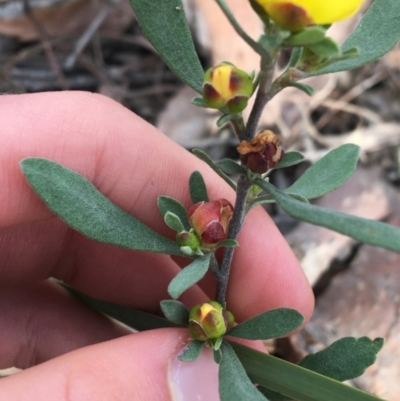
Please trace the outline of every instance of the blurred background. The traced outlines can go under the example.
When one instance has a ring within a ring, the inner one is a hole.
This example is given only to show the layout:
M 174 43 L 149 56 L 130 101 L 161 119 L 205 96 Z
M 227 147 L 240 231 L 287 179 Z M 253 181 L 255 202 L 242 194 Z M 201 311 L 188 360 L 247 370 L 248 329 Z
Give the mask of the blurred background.
M 187 149 L 200 148 L 208 152 L 215 159 L 226 157 L 236 158 L 237 142 L 228 126 L 218 130 L 215 124 L 219 113 L 195 107 L 190 102 L 195 93 L 184 85 L 169 71 L 140 30 L 128 0 L 0 0 L 0 94 L 11 94 L 71 90 L 82 90 L 100 93 L 114 99 L 158 127 L 169 137 Z M 340 188 L 317 200 L 316 204 L 364 217 L 384 221 L 400 227 L 400 47 L 398 44 L 391 52 L 378 61 L 359 69 L 310 79 L 308 83 L 317 90 L 312 98 L 295 89 L 286 89 L 271 101 L 264 113 L 260 128 L 269 128 L 280 134 L 284 149 L 301 151 L 308 160 L 298 166 L 274 172 L 271 178 L 277 187 L 286 188 L 310 165 L 332 149 L 345 143 L 355 143 L 361 147 L 361 158 L 356 173 Z M 274 206 L 267 208 L 295 251 L 315 291 L 317 301 L 315 314 L 310 324 L 298 335 L 268 343 L 269 351 L 295 363 L 307 353 L 318 351 L 342 336 L 386 337 L 386 345 L 378 356 L 378 360 L 362 377 L 349 383 L 391 401 L 400 399 L 400 255 L 389 251 L 362 245 L 351 239 L 325 229 L 297 222 Z M 228 61 L 249 72 L 258 68 L 258 57 L 234 32 L 214 2 L 202 0 L 183 0 L 185 9 L 199 54 L 205 68 L 217 62 Z M 250 35 L 257 38 L 263 28 L 248 4 L 242 0 L 226 0 L 241 24 Z M 360 14 L 331 28 L 329 35 L 342 43 L 355 27 L 371 2 L 367 0 Z M 283 53 L 278 65 L 283 68 L 288 60 L 288 54 Z

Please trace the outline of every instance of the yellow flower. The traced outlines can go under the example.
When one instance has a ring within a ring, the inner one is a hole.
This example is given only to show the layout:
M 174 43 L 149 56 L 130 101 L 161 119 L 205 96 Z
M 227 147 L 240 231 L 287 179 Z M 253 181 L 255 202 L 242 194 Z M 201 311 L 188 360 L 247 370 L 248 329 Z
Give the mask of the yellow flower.
M 250 0 L 256 10 L 264 10 L 281 28 L 293 31 L 298 31 L 305 28 L 306 26 L 314 24 L 321 25 L 330 24 L 348 18 L 356 13 L 360 8 L 364 0 Z

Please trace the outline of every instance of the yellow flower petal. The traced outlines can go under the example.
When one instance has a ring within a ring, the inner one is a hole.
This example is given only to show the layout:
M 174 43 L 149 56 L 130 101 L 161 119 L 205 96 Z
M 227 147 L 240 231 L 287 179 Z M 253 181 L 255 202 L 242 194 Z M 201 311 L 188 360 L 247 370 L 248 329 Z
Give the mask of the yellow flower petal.
M 278 6 L 289 5 L 293 5 L 303 9 L 311 20 L 313 24 L 329 24 L 348 18 L 356 13 L 361 6 L 364 0 L 256 0 L 259 5 L 263 7 L 272 19 L 277 19 L 279 22 L 279 15 L 276 14 L 280 7 Z
M 230 79 L 232 67 L 228 65 L 222 65 L 213 70 L 212 83 L 216 90 L 225 100 L 229 99 L 234 95 L 230 89 Z

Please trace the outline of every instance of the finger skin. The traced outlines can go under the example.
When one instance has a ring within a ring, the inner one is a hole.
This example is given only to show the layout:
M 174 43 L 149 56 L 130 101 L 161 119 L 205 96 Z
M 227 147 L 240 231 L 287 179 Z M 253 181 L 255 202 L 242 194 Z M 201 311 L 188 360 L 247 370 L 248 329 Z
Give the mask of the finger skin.
M 86 307 L 79 301 L 58 285 L 49 281 L 44 282 L 36 282 L 16 287 L 10 286 L 0 288 L 0 303 L 2 312 L 0 318 L 0 369 L 12 366 L 23 369 L 43 362 L 60 355 L 82 347 L 116 338 L 127 334 L 131 331 L 92 309 Z
M 0 150 L 0 180 L 4 189 L 0 194 L 0 226 L 6 227 L 51 219 L 51 214 L 29 187 L 17 164 L 26 157 L 45 157 L 56 161 L 86 176 L 104 194 L 121 207 L 131 213 L 162 234 L 172 236 L 173 232 L 166 227 L 156 209 L 156 200 L 159 195 L 173 196 L 189 207 L 190 202 L 187 186 L 189 175 L 194 170 L 199 170 L 204 175 L 211 199 L 224 197 L 233 202 L 234 192 L 203 163 L 171 141 L 156 129 L 116 103 L 102 96 L 85 93 L 64 93 L 6 96 L 0 98 L 0 122 L 2 126 L 2 146 Z M 272 307 L 283 306 L 296 308 L 309 319 L 313 306 L 313 296 L 305 277 L 287 244 L 265 212 L 260 208 L 250 213 L 239 239 L 240 245 L 233 264 L 228 296 L 229 306 L 239 321 Z M 64 243 L 59 252 L 53 255 L 52 266 L 40 264 L 25 263 L 31 279 L 52 273 L 93 296 L 100 296 L 111 301 L 132 300 L 131 282 L 132 262 L 137 256 L 116 248 L 108 248 L 105 258 L 104 245 L 91 242 L 61 225 L 54 224 L 50 235 Z M 15 272 L 10 273 L 9 264 L 22 255 L 16 251 L 8 259 L 7 265 L 0 262 L 1 281 L 6 282 Z M 46 235 L 38 233 L 37 242 L 25 244 L 24 253 L 27 261 L 30 250 L 35 248 L 46 249 Z M 114 274 L 113 257 L 118 259 L 118 275 Z M 157 278 L 143 271 L 141 277 L 151 280 Z M 165 259 L 155 260 L 155 265 L 162 266 Z M 0 251 L 5 250 L 0 239 Z
M 98 401 L 129 401 L 133 400 L 148 401 L 171 401 L 169 385 L 168 368 L 171 359 L 175 357 L 187 341 L 187 337 L 183 330 L 173 329 L 163 329 L 130 335 L 114 340 L 80 349 L 69 353 L 9 377 L 0 380 L 0 399 L 11 401 L 45 400 L 60 401 L 85 401 L 89 400 Z

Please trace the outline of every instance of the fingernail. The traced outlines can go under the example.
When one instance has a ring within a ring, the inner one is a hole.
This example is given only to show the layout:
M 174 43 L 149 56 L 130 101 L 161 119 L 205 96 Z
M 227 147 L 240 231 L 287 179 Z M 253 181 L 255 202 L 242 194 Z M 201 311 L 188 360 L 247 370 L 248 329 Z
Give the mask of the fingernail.
M 201 354 L 197 360 L 192 362 L 183 362 L 178 359 L 179 354 L 172 359 L 170 363 L 170 375 L 169 379 L 172 401 L 220 401 L 218 389 L 218 373 L 219 365 L 214 361 L 212 350 L 204 345 Z

